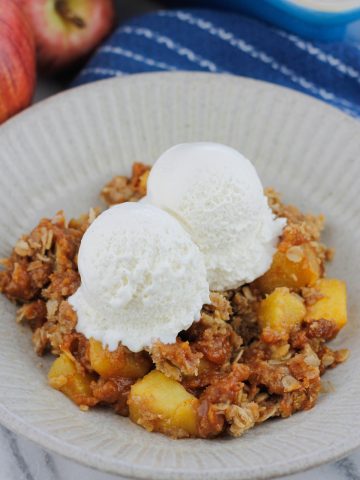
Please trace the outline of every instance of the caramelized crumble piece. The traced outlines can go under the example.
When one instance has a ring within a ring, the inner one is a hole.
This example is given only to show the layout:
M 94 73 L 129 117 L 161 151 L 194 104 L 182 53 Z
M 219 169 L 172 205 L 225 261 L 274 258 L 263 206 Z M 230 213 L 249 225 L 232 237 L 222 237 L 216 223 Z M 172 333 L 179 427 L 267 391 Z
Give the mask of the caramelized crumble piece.
M 62 341 L 60 347 L 62 351 L 65 351 L 70 353 L 83 368 L 89 372 L 93 373 L 93 370 L 91 366 L 89 354 L 89 341 L 85 336 L 80 333 L 74 332 L 72 331 L 74 327 L 73 327 L 71 323 L 69 330 L 72 332 L 63 334 Z
M 230 326 L 223 322 L 223 324 L 215 323 L 210 324 L 202 318 L 199 323 L 191 330 L 196 332 L 197 340 L 192 342 L 192 346 L 196 351 L 201 352 L 205 359 L 214 364 L 218 365 L 222 365 L 230 362 L 234 352 L 238 350 L 241 344 L 241 338 L 234 332 Z
M 223 431 L 225 422 L 225 412 L 224 405 L 231 405 L 235 403 L 244 385 L 242 382 L 248 379 L 249 374 L 249 370 L 247 366 L 240 364 L 234 364 L 231 371 L 206 388 L 199 398 L 200 404 L 198 409 L 199 423 L 198 427 L 200 437 L 205 438 L 215 436 Z
M 133 163 L 132 174 L 130 178 L 125 176 L 115 176 L 102 190 L 100 195 L 104 202 L 109 206 L 129 201 L 137 201 L 146 195 L 146 184 L 148 175 L 151 167 L 140 163 Z
M 285 251 L 295 245 L 300 245 L 305 243 L 309 243 L 316 253 L 321 263 L 331 260 L 334 254 L 333 250 L 328 248 L 319 241 L 322 232 L 324 228 L 325 219 L 323 215 L 318 215 L 304 214 L 296 207 L 292 205 L 285 205 L 281 200 L 280 194 L 273 189 L 269 188 L 265 190 L 269 205 L 275 215 L 286 218 L 288 223 L 284 230 L 280 248 Z
M 250 342 L 259 337 L 260 332 L 257 314 L 258 304 L 260 298 L 258 294 L 252 290 L 248 285 L 239 289 L 226 292 L 232 308 L 232 313 L 230 322 L 233 329 L 243 340 L 244 345 L 248 345 Z
M 69 221 L 68 227 L 79 231 L 83 234 L 89 226 L 96 218 L 101 212 L 101 208 L 90 208 L 89 212 L 87 214 L 83 214 L 78 217 L 79 218 L 74 218 Z
M 49 300 L 47 303 L 48 311 L 50 310 L 50 316 L 48 313 L 48 319 L 42 326 L 35 330 L 33 337 L 33 341 L 35 350 L 38 355 L 43 355 L 49 348 L 54 355 L 60 354 L 62 344 L 63 344 L 65 335 L 73 332 L 77 322 L 77 318 L 75 313 L 70 305 L 67 301 L 62 301 L 59 303 L 53 300 Z
M 306 345 L 303 351 L 284 361 L 276 360 L 260 360 L 255 356 L 251 357 L 246 363 L 250 369 L 250 373 L 249 380 L 251 384 L 265 388 L 270 394 L 278 396 L 281 400 L 278 406 L 280 415 L 286 417 L 299 410 L 305 410 L 313 407 L 320 391 L 320 360 L 316 353 L 311 349 L 310 345 Z
M 206 360 L 216 365 L 222 365 L 229 364 L 234 355 L 238 352 L 243 340 L 235 332 L 230 325 L 222 321 L 212 321 L 206 313 L 198 323 L 193 325 L 189 330 L 189 336 L 192 347 L 195 351 L 201 352 Z
M 21 302 L 21 303 L 30 301 L 34 299 L 39 295 L 42 288 L 48 283 L 50 274 L 53 268 L 52 264 L 43 258 L 35 256 L 34 261 L 29 261 L 25 258 L 20 258 L 14 249 L 12 256 L 2 263 L 6 270 L 0 272 L 0 290 L 9 300 Z
M 132 172 L 132 176 L 130 180 L 131 185 L 138 194 L 142 197 L 146 195 L 147 191 L 147 180 L 150 172 L 151 166 L 137 162 L 133 164 Z
M 212 293 L 210 298 L 213 303 L 208 305 L 204 305 L 201 315 L 200 321 L 193 324 L 187 332 L 187 336 L 189 340 L 193 350 L 201 353 L 206 360 L 216 365 L 222 365 L 229 363 L 234 354 L 238 352 L 242 340 L 227 322 L 230 318 L 232 310 L 229 302 L 226 297 L 218 293 Z
M 231 369 L 231 365 L 222 365 L 220 366 L 210 362 L 202 358 L 200 362 L 197 375 L 183 376 L 181 383 L 189 392 L 197 396 L 201 393 L 202 389 L 215 382 Z
M 323 295 L 316 289 L 312 287 L 303 287 L 301 290 L 301 295 L 304 300 L 306 306 L 312 305 L 316 303 L 319 299 L 323 298 Z
M 22 323 L 28 322 L 30 326 L 33 331 L 40 327 L 46 322 L 47 310 L 45 301 L 41 300 L 37 300 L 25 304 L 17 310 L 16 318 L 17 322 Z
M 131 386 L 135 383 L 136 379 L 121 377 L 115 377 L 110 379 L 99 378 L 98 382 L 93 382 L 91 386 L 94 397 L 104 404 L 108 404 L 112 406 L 117 414 L 124 416 L 129 416 L 129 410 L 127 402 Z
M 162 372 L 167 376 L 176 380 L 180 381 L 183 376 L 198 376 L 198 372 L 200 361 L 203 355 L 192 350 L 188 342 L 182 342 L 179 338 L 175 344 L 163 344 L 160 342 L 156 342 L 152 347 L 150 352 L 152 359 L 155 364 L 157 369 Z
M 282 203 L 280 194 L 271 188 L 266 188 L 265 191 L 268 201 L 270 207 L 276 216 L 285 217 L 288 221 L 288 225 L 297 226 L 302 227 L 293 233 L 311 240 L 319 240 L 322 231 L 324 227 L 325 219 L 323 215 L 316 215 L 304 214 L 295 206 Z
M 42 296 L 46 299 L 51 300 L 55 300 L 59 302 L 64 298 L 68 297 L 75 293 L 78 288 L 80 284 L 80 277 L 77 271 L 70 269 L 66 269 L 68 270 L 52 273 L 49 277 L 50 284 L 47 288 L 42 290 Z
M 202 318 L 207 321 L 211 322 L 212 318 L 214 320 L 228 321 L 232 313 L 232 308 L 230 303 L 228 299 L 222 294 L 218 292 L 210 292 L 210 299 L 211 303 L 203 306 Z
M 35 350 L 40 356 L 50 348 L 57 355 L 60 351 L 60 345 L 63 339 L 63 335 L 72 331 L 76 324 L 76 316 L 67 303 L 62 302 L 76 291 L 80 283 L 80 279 L 77 269 L 77 254 L 83 233 L 96 216 L 97 210 L 91 209 L 89 214 L 72 221 L 67 225 L 63 212 L 58 212 L 53 219 L 42 219 L 39 224 L 29 235 L 25 235 L 17 242 L 10 257 L 2 262 L 5 269 L 0 272 L 0 291 L 11 300 L 24 305 L 19 308 L 17 315 L 18 321 L 28 321 L 34 331 L 33 340 Z

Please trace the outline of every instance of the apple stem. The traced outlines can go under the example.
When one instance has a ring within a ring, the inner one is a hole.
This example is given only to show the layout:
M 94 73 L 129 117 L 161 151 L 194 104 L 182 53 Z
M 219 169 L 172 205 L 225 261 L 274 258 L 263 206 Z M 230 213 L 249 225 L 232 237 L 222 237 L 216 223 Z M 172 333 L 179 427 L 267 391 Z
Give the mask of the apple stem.
M 68 5 L 67 0 L 56 0 L 55 3 L 55 9 L 58 13 L 60 15 L 67 21 L 73 23 L 76 27 L 81 28 L 85 28 L 86 25 L 83 19 L 78 16 L 72 12 Z

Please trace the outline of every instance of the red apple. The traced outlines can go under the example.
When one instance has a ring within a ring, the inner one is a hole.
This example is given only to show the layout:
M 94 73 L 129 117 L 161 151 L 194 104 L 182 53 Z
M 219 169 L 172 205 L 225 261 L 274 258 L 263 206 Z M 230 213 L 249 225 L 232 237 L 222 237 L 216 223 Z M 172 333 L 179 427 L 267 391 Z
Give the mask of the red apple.
M 32 24 L 35 36 L 39 66 L 46 72 L 51 73 L 68 67 L 78 60 L 90 53 L 110 31 L 113 25 L 115 14 L 113 0 L 22 0 L 23 6 Z
M 0 0 L 0 123 L 1 123 L 30 104 L 35 87 L 36 69 L 35 50 L 33 34 L 30 26 L 24 13 L 16 0 Z

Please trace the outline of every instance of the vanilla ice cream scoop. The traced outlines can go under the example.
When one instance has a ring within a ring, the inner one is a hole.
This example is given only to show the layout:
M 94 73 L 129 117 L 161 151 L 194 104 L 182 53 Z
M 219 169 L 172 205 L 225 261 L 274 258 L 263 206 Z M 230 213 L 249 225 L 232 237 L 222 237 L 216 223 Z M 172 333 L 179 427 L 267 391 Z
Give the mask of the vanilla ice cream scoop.
M 199 319 L 202 305 L 209 302 L 209 289 L 203 257 L 197 246 L 178 222 L 167 213 L 151 205 L 140 203 L 126 203 L 112 207 L 103 213 L 95 220 L 84 234 L 80 247 L 78 258 L 78 265 L 81 278 L 81 287 L 68 299 L 78 315 L 77 330 L 89 338 L 93 337 L 108 346 L 110 350 L 116 349 L 119 342 L 136 352 L 150 345 L 156 340 L 166 343 L 174 342 L 178 333 Z
M 224 290 L 237 287 L 245 283 L 252 281 L 261 275 L 270 267 L 277 240 L 286 222 L 284 219 L 275 218 L 267 203 L 261 182 L 253 165 L 237 151 L 224 145 L 206 142 L 182 144 L 172 147 L 159 157 L 151 171 L 148 180 L 146 201 L 167 211 L 180 221 L 204 255 L 209 284 L 212 290 Z

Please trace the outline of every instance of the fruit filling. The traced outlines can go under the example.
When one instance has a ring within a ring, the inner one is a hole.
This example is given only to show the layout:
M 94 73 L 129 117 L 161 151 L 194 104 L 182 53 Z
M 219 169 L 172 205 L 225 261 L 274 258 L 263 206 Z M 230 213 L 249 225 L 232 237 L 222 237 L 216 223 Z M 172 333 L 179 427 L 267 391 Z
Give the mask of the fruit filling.
M 166 284 L 159 290 L 153 289 L 155 302 L 166 294 L 166 301 L 158 312 L 165 319 L 173 297 L 177 312 L 188 312 L 189 305 L 193 307 L 191 293 L 198 287 L 208 300 L 199 307 L 199 317 L 176 332 L 172 341 L 161 341 L 162 324 L 153 333 L 154 341 L 137 349 L 121 341 L 111 346 L 95 334 L 87 336 L 77 328 L 78 314 L 70 300 L 81 286 L 79 249 L 82 240 L 99 216 L 101 210 L 93 209 L 78 218 L 67 221 L 60 210 L 52 219 L 42 219 L 36 228 L 17 241 L 10 256 L 1 260 L 0 291 L 18 306 L 17 321 L 30 326 L 35 351 L 39 355 L 50 353 L 56 356 L 48 374 L 50 386 L 60 391 L 83 410 L 104 405 L 145 429 L 178 438 L 194 437 L 211 438 L 226 434 L 238 437 L 256 425 L 275 417 L 288 417 L 296 412 L 313 408 L 320 394 L 322 374 L 347 360 L 348 350 L 335 350 L 328 344 L 347 323 L 345 283 L 340 279 L 326 277 L 326 263 L 332 260 L 334 252 L 320 241 L 325 217 L 303 213 L 295 206 L 284 204 L 277 192 L 268 188 L 265 192 L 266 206 L 271 212 L 271 218 L 286 220 L 273 248 L 272 260 L 264 272 L 248 281 L 244 279 L 238 286 L 219 289 L 211 288 L 207 295 L 202 279 L 207 267 L 197 259 L 202 247 L 193 247 L 180 231 L 174 231 L 182 249 L 202 271 L 198 283 L 191 284 L 198 273 L 194 271 L 187 280 L 192 290 L 181 290 L 182 286 L 174 281 L 169 292 Z M 138 201 L 146 195 L 151 167 L 135 162 L 131 177 L 116 176 L 101 190 L 101 197 L 109 206 Z M 219 278 L 225 282 L 241 278 L 242 272 L 237 276 L 236 263 L 227 277 L 222 271 Z M 133 279 L 141 295 L 150 294 L 139 280 L 143 272 L 138 269 L 138 278 Z M 128 308 L 130 322 L 137 304 L 131 305 L 125 299 L 122 305 L 113 308 Z M 173 225 L 166 217 L 164 229 L 172 234 Z M 170 257 L 175 269 L 180 268 L 175 257 Z M 162 248 L 171 249 L 163 238 Z M 145 307 L 140 314 L 145 317 L 149 314 Z M 113 310 L 108 310 L 109 318 L 115 315 Z M 238 252 L 239 258 L 245 258 L 244 252 Z M 186 305 L 183 311 L 179 297 Z M 269 215 L 263 206 L 263 215 Z

